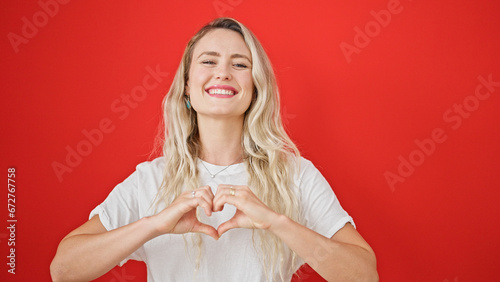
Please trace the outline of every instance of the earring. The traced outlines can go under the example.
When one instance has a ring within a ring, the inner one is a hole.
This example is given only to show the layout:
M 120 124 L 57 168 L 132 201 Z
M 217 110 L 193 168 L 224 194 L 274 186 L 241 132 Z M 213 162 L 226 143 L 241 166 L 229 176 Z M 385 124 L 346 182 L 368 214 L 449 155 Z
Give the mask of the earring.
M 190 97 L 186 95 L 187 96 L 186 101 L 186 106 L 188 110 L 191 109 Z

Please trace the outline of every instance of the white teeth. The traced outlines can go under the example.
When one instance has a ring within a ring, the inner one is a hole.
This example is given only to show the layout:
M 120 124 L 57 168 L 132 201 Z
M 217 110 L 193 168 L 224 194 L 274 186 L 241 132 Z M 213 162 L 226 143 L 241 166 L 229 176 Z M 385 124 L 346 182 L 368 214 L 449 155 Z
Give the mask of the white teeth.
M 228 95 L 234 95 L 234 92 L 230 90 L 221 89 L 213 88 L 214 89 L 210 89 L 207 91 L 211 94 Z

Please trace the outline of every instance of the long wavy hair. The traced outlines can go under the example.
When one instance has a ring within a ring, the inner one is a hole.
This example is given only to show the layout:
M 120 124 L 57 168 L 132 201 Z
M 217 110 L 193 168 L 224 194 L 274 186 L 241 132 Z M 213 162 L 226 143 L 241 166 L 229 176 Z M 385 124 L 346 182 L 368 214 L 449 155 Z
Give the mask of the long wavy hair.
M 168 205 L 185 189 L 195 189 L 199 187 L 197 163 L 201 147 L 199 137 L 196 111 L 186 108 L 185 89 L 194 48 L 201 38 L 214 29 L 228 29 L 239 33 L 243 38 L 252 55 L 252 74 L 254 86 L 253 100 L 245 114 L 241 142 L 245 155 L 244 160 L 249 178 L 249 185 L 260 200 L 276 212 L 284 215 L 298 222 L 302 222 L 298 201 L 293 188 L 294 183 L 293 178 L 298 167 L 299 151 L 284 130 L 280 114 L 280 100 L 275 76 L 270 62 L 261 44 L 249 29 L 232 18 L 217 18 L 200 29 L 191 39 L 187 45 L 171 86 L 162 104 L 164 119 L 162 126 L 163 132 L 159 141 L 162 145 L 163 155 L 166 162 L 163 181 L 155 201 L 162 201 Z M 261 230 L 254 230 L 260 237 L 259 244 L 263 256 L 262 260 L 266 273 L 278 271 L 282 281 L 285 273 L 293 270 L 297 255 L 271 233 Z M 198 233 L 198 246 L 202 243 L 201 237 Z M 289 270 L 285 265 L 291 265 Z

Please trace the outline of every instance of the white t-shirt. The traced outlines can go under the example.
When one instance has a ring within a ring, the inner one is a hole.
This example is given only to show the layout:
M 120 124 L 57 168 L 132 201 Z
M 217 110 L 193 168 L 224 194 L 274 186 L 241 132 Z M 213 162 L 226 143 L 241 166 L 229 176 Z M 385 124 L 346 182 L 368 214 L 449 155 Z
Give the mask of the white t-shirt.
M 194 266 L 198 253 L 198 247 L 192 247 L 193 233 L 183 234 L 168 234 L 157 237 L 147 242 L 119 264 L 121 267 L 128 259 L 143 261 L 147 264 L 148 281 L 267 281 L 265 270 L 262 265 L 260 245 L 252 241 L 252 230 L 240 228 L 227 231 L 218 241 L 202 233 L 202 253 L 199 270 Z M 98 214 L 103 225 L 109 231 L 136 221 L 143 217 L 153 215 L 152 205 L 163 178 L 164 158 L 160 157 L 152 161 L 139 164 L 131 175 L 115 187 L 104 201 L 91 212 L 89 218 Z M 348 222 L 354 225 L 352 218 L 344 211 L 327 181 L 309 160 L 301 158 L 300 173 L 295 178 L 294 183 L 298 190 L 298 197 L 304 216 L 305 226 L 329 238 L 331 237 Z M 200 184 L 210 186 L 215 196 L 218 184 L 247 185 L 248 177 L 245 164 L 241 163 L 230 166 L 212 179 L 206 169 L 215 174 L 225 168 L 205 162 L 203 167 L 200 160 L 198 164 Z M 237 209 L 227 203 L 223 210 L 208 217 L 200 211 L 201 221 L 215 228 L 232 217 Z M 295 271 L 285 274 L 285 281 L 289 281 Z M 279 275 L 275 273 L 271 276 L 273 281 L 279 281 Z M 298 263 L 293 267 L 296 271 L 303 262 L 300 258 Z M 158 210 L 161 211 L 165 206 L 160 205 Z

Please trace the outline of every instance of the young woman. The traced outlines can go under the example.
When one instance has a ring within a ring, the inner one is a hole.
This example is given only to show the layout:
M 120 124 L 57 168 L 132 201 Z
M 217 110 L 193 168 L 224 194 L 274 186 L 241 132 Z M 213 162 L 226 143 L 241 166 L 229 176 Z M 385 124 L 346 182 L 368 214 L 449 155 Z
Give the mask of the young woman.
M 231 18 L 219 18 L 202 28 L 189 42 L 171 87 L 163 103 L 165 127 L 162 157 L 138 165 L 135 172 L 114 188 L 105 201 L 91 212 L 90 220 L 67 235 L 61 242 L 51 265 L 51 275 L 55 281 L 90 280 L 99 277 L 117 265 L 121 265 L 129 259 L 145 261 L 148 269 L 148 281 L 290 281 L 293 274 L 304 262 L 309 263 L 321 276 L 330 281 L 378 281 L 374 252 L 355 229 L 352 219 L 342 208 L 329 185 L 312 163 L 301 157 L 297 149 L 284 131 L 279 112 L 279 98 L 274 74 L 267 56 L 258 40 L 244 25 Z

